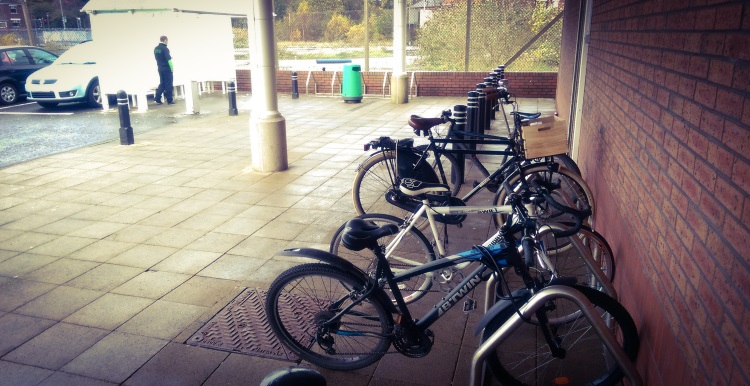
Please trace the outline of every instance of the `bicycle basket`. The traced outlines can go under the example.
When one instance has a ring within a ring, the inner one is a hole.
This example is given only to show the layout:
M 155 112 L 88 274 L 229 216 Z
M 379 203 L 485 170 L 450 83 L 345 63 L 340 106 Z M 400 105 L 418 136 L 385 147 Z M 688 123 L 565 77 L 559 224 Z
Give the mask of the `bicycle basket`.
M 422 153 L 413 148 L 413 139 L 398 140 L 396 148 L 396 159 L 398 178 L 410 178 L 429 183 L 439 183 L 440 181 L 437 174 L 426 160 L 422 159 L 420 163 Z

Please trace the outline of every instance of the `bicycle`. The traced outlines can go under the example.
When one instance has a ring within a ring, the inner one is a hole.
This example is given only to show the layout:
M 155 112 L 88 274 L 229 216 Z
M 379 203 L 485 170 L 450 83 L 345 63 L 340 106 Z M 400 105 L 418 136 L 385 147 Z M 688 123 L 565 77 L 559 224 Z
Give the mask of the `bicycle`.
M 390 224 L 399 227 L 400 231 L 396 234 L 382 237 L 382 241 L 385 246 L 385 255 L 396 273 L 447 256 L 447 235 L 441 236 L 437 226 L 438 222 L 451 223 L 461 223 L 468 214 L 487 213 L 495 215 L 513 213 L 509 205 L 475 206 L 443 204 L 434 205 L 440 199 L 411 188 L 421 182 L 402 178 L 399 193 L 421 203 L 419 207 L 403 219 L 386 214 L 367 214 L 356 217 L 382 225 Z M 613 296 L 614 290 L 610 284 L 614 277 L 615 265 L 613 252 L 604 238 L 587 226 L 577 224 L 578 232 L 574 235 L 566 234 L 568 224 L 547 223 L 536 231 L 535 238 L 542 247 L 543 256 L 538 259 L 538 270 L 548 272 L 550 276 L 571 276 L 593 288 L 601 289 Z M 437 283 L 442 289 L 455 280 L 454 275 L 461 277 L 459 271 L 446 271 L 436 276 L 426 275 L 413 277 L 398 284 L 407 304 L 419 300 Z M 328 251 L 342 257 L 368 273 L 373 271 L 375 262 L 370 254 L 364 251 L 351 250 L 345 247 L 343 238 L 347 224 L 342 224 L 333 235 Z M 534 176 L 526 176 L 522 174 L 518 189 L 522 189 L 530 183 L 544 183 L 552 197 L 559 198 L 556 192 L 557 186 Z M 540 199 L 528 204 L 529 216 L 539 222 Z M 428 239 L 419 228 L 423 217 L 433 239 Z
M 468 133 L 456 130 L 456 120 L 450 117 L 450 110 L 444 110 L 440 118 L 423 118 L 413 115 L 408 122 L 417 136 L 424 135 L 429 141 L 429 145 L 414 147 L 412 138 L 396 141 L 388 137 L 382 137 L 365 145 L 365 150 L 376 149 L 374 153 L 359 165 L 353 182 L 352 197 L 355 212 L 359 215 L 370 213 L 390 214 L 399 217 L 414 210 L 420 204 L 398 193 L 398 187 L 400 178 L 411 178 L 428 182 L 439 182 L 450 185 L 450 204 L 458 204 L 468 201 L 484 188 L 495 194 L 493 204 L 503 203 L 505 195 L 499 183 L 511 176 L 511 186 L 515 186 L 519 173 L 517 165 L 524 164 L 524 174 L 538 174 L 548 179 L 563 182 L 570 201 L 579 206 L 588 205 L 594 209 L 594 200 L 590 190 L 583 180 L 575 162 L 566 155 L 559 155 L 531 161 L 524 159 L 520 138 L 520 129 L 525 119 L 539 116 L 518 112 L 515 102 L 506 102 L 513 105 L 514 129 L 508 128 L 508 138 L 482 134 Z M 459 199 L 458 194 L 462 184 L 462 167 L 453 155 L 468 155 L 471 162 L 486 177 L 483 181 L 475 183 L 474 187 Z M 503 155 L 502 164 L 491 174 L 477 156 L 479 154 Z M 474 150 L 469 147 L 476 144 L 489 145 L 506 145 L 505 150 Z M 449 123 L 449 128 L 444 138 L 435 138 L 433 131 L 443 123 Z M 496 227 L 503 223 L 503 218 L 493 218 Z M 456 134 L 480 139 L 458 139 Z M 447 149 L 449 143 L 453 148 Z
M 524 354 L 529 366 L 520 367 L 501 356 L 495 356 L 487 362 L 494 376 L 502 383 L 521 384 L 530 376 L 543 375 L 547 378 L 577 380 L 583 384 L 612 385 L 624 376 L 620 366 L 614 364 L 612 353 L 599 335 L 589 325 L 592 321 L 562 298 L 550 297 L 550 290 L 562 286 L 580 291 L 596 309 L 628 358 L 634 360 L 638 351 L 638 335 L 634 322 L 626 310 L 615 299 L 590 288 L 576 285 L 569 278 L 555 278 L 549 283 L 531 274 L 527 266 L 534 258 L 534 242 L 531 234 L 536 231 L 536 223 L 525 214 L 530 196 L 513 193 L 508 200 L 514 214 L 500 227 L 495 238 L 464 252 L 419 265 L 399 273 L 394 273 L 379 242 L 380 238 L 398 233 L 398 227 L 391 225 L 382 226 L 357 218 L 350 220 L 343 239 L 347 247 L 354 250 L 371 250 L 377 262 L 375 272 L 368 274 L 339 256 L 316 249 L 286 249 L 281 254 L 312 259 L 320 262 L 301 265 L 283 272 L 269 287 L 266 305 L 266 311 L 271 328 L 282 343 L 301 358 L 318 366 L 335 370 L 353 370 L 371 365 L 384 356 L 392 345 L 402 355 L 417 358 L 427 355 L 433 346 L 435 336 L 428 328 L 482 283 L 492 278 L 502 278 L 502 268 L 511 267 L 522 279 L 525 286 L 491 307 L 476 330 L 502 325 L 504 321 L 521 314 L 524 305 L 543 293 L 549 299 L 528 318 L 522 318 L 532 331 L 523 337 L 539 337 L 535 339 L 513 339 L 514 344 L 531 345 Z M 465 263 L 479 265 L 422 317 L 414 319 L 399 289 L 399 283 L 416 276 L 439 272 Z M 304 304 L 294 316 L 287 313 L 285 303 Z M 422 184 L 421 189 L 446 191 L 445 185 Z M 565 371 L 579 371 L 580 367 L 566 365 L 570 363 L 586 363 L 586 370 L 574 375 Z M 499 343 L 498 352 L 515 352 Z M 568 207 L 578 217 L 577 225 L 581 224 L 583 215 Z M 550 195 L 540 191 L 545 200 L 553 201 Z M 395 302 L 385 293 L 388 286 Z M 520 241 L 523 256 L 515 245 Z M 518 233 L 522 235 L 519 241 L 514 235 Z

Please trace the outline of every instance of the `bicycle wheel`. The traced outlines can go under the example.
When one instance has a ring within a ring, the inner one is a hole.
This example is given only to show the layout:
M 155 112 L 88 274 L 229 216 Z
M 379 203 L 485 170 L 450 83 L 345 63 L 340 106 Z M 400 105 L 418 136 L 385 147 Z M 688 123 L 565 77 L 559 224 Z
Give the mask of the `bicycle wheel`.
M 414 208 L 418 207 L 419 202 L 401 194 L 397 189 L 400 181 L 397 175 L 396 160 L 396 151 L 388 150 L 376 153 L 362 163 L 356 172 L 352 188 L 352 197 L 353 205 L 357 215 L 369 213 L 378 213 L 387 214 L 402 218 L 412 211 L 397 207 L 386 200 L 386 195 L 390 192 L 398 197 L 402 201 Z M 453 197 L 457 194 L 460 188 L 460 183 L 457 183 L 453 174 L 458 165 L 454 157 L 444 153 L 440 158 L 448 185 L 450 186 Z M 430 156 L 426 161 L 431 163 L 436 172 L 440 175 L 434 154 L 430 154 Z
M 597 232 L 584 225 L 577 234 L 569 237 L 556 237 L 552 229 L 546 227 L 540 231 L 537 236 L 544 248 L 550 261 L 560 277 L 575 277 L 578 284 L 601 290 L 601 285 L 590 271 L 584 261 L 580 251 L 572 245 L 571 238 L 575 237 L 581 241 L 580 245 L 584 248 L 584 253 L 589 253 L 595 264 L 596 268 L 601 270 L 609 281 L 613 282 L 616 267 L 612 250 L 605 238 Z
M 315 263 L 297 266 L 282 273 L 270 286 L 266 303 L 266 312 L 270 327 L 282 343 L 301 358 L 317 366 L 335 370 L 352 370 L 365 367 L 379 360 L 390 346 L 393 328 L 393 318 L 373 296 L 345 311 L 354 301 L 360 298 L 365 291 L 365 278 L 358 278 L 332 265 Z M 333 319 L 341 311 L 339 318 Z
M 393 247 L 389 260 L 389 264 L 395 275 L 407 269 L 432 261 L 436 258 L 433 247 L 426 237 L 417 229 L 413 227 L 405 233 L 401 241 Z M 351 251 L 342 244 L 342 235 L 346 224 L 342 224 L 335 233 L 330 244 L 330 252 L 346 259 L 367 273 L 372 275 L 376 260 L 371 250 Z M 432 273 L 426 273 L 398 283 L 399 288 L 406 303 L 414 302 L 424 296 L 432 285 Z M 365 220 L 372 221 L 379 225 L 392 224 L 402 226 L 404 221 L 393 216 L 380 214 L 366 214 L 358 217 Z M 388 246 L 397 235 L 380 238 L 381 245 Z M 385 289 L 390 293 L 389 286 Z
M 580 169 L 577 164 L 572 158 L 565 154 L 560 154 L 552 156 L 552 160 L 558 163 L 567 169 L 573 172 L 577 175 L 581 175 Z
M 573 302 L 564 298 L 555 298 L 547 303 L 543 313 L 550 319 L 548 329 L 565 353 L 561 356 L 552 354 L 536 317 L 532 318 L 532 323 L 525 323 L 513 332 L 512 336 L 501 343 L 487 359 L 487 365 L 496 379 L 504 385 L 553 385 L 557 384 L 574 385 L 613 385 L 623 379 L 623 373 L 606 347 L 589 322 L 580 311 L 571 313 L 571 309 L 578 308 Z M 615 300 L 605 294 L 590 288 L 581 286 L 573 287 L 582 292 L 595 307 L 629 358 L 634 361 L 638 353 L 639 343 L 636 326 L 626 309 Z M 487 340 L 495 331 L 515 313 L 515 309 L 510 308 L 491 321 L 483 333 L 483 340 Z M 558 318 L 557 314 L 565 315 Z
M 591 210 L 591 215 L 583 221 L 588 224 L 594 215 L 595 207 L 593 195 L 588 186 L 580 176 L 561 166 L 552 171 L 549 165 L 541 164 L 524 166 L 521 173 L 517 171 L 507 178 L 507 182 L 514 191 L 522 190 L 521 175 L 522 173 L 527 181 L 533 178 L 538 178 L 542 183 L 552 186 L 560 186 L 550 192 L 554 200 L 561 204 L 581 210 L 588 205 Z M 573 216 L 561 212 L 553 208 L 547 202 L 541 202 L 536 205 L 539 225 L 550 223 L 571 224 L 575 222 Z M 493 204 L 497 206 L 504 204 L 507 197 L 506 189 L 502 185 L 495 196 Z M 494 214 L 493 219 L 498 227 L 503 224 L 506 218 L 504 214 Z

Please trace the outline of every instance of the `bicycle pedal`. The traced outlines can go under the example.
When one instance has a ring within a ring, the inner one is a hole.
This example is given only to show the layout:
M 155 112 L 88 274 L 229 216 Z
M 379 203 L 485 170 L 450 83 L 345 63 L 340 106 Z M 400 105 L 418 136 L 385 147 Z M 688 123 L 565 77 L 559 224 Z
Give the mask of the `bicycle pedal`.
M 466 301 L 465 300 L 463 310 L 465 314 L 467 314 L 475 310 L 477 306 L 477 302 L 473 299 L 470 299 Z
M 494 182 L 489 182 L 486 186 L 487 189 L 492 192 L 495 193 L 499 190 L 499 183 L 492 181 Z

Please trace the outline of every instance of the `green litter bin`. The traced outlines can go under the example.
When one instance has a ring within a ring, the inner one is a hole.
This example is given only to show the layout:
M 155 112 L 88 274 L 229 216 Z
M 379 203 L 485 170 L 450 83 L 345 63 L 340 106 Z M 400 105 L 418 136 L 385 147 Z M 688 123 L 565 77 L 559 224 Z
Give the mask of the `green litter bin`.
M 343 100 L 347 103 L 360 103 L 363 97 L 361 66 L 357 64 L 348 64 L 343 66 L 342 91 Z

